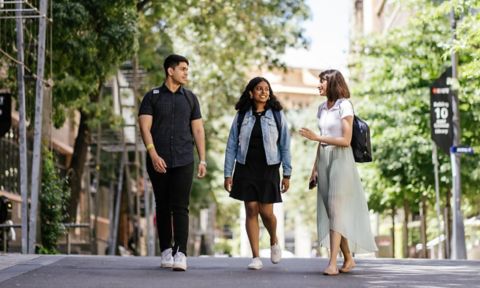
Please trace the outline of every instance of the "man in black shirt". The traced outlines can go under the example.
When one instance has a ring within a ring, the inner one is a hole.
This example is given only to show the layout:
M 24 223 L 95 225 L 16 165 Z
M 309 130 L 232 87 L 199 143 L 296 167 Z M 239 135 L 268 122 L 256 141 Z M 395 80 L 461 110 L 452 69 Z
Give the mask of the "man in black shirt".
M 163 85 L 148 92 L 143 98 L 139 111 L 139 120 L 142 137 L 148 153 L 147 162 L 147 169 L 154 191 L 156 206 L 156 217 L 159 240 L 162 253 L 161 266 L 178 271 L 185 271 L 187 267 L 186 258 L 186 248 L 188 237 L 189 220 L 188 216 L 189 197 L 192 184 L 194 166 L 193 143 L 195 143 L 199 159 L 197 177 L 202 178 L 206 175 L 205 134 L 198 100 L 195 94 L 182 86 L 187 83 L 189 62 L 185 57 L 173 54 L 165 58 L 164 65 L 166 79 Z M 172 231 L 174 237 L 172 244 Z

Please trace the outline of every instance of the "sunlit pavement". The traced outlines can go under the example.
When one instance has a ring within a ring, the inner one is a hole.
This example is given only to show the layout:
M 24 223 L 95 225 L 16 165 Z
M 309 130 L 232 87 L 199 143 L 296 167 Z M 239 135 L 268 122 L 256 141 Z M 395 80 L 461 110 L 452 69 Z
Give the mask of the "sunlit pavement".
M 188 257 L 188 272 L 176 272 L 158 267 L 161 259 L 157 257 L 74 256 L 59 255 L 55 256 L 21 255 L 0 255 L 0 287 L 27 287 L 44 288 L 66 287 L 70 288 L 81 287 L 110 287 L 114 288 L 129 287 L 164 287 L 169 288 L 182 287 L 189 288 L 206 287 L 211 288 L 229 287 L 233 288 L 242 287 L 254 288 L 258 287 L 287 288 L 298 287 L 480 287 L 480 261 L 419 260 L 375 259 L 357 259 L 357 267 L 350 273 L 333 276 L 325 276 L 321 273 L 328 261 L 323 258 L 295 258 L 283 259 L 281 263 L 276 265 L 272 264 L 269 259 L 262 258 L 264 266 L 263 270 L 253 271 L 246 269 L 250 259 L 238 258 Z

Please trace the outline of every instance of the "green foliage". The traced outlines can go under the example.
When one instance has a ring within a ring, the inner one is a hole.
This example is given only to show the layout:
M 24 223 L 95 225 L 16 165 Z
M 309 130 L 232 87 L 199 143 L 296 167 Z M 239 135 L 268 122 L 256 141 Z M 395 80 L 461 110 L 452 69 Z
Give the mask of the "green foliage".
M 100 102 L 98 96 L 103 82 L 118 68 L 119 64 L 130 57 L 136 47 L 137 27 L 136 5 L 134 0 L 123 0 L 109 1 L 105 0 L 87 1 L 78 1 L 63 0 L 52 2 L 54 19 L 53 30 L 54 34 L 52 46 L 53 46 L 52 65 L 55 84 L 53 102 L 55 123 L 57 127 L 62 125 L 65 118 L 64 113 L 70 109 L 77 109 L 83 111 L 93 119 L 110 122 L 112 110 L 108 103 Z
M 140 47 L 138 54 L 140 65 L 149 73 L 141 90 L 146 91 L 152 87 L 160 85 L 164 78 L 163 60 L 166 55 L 174 53 L 186 56 L 190 62 L 190 88 L 199 96 L 207 137 L 208 178 L 194 181 L 191 205 L 194 211 L 212 201 L 223 204 L 217 205 L 219 213 L 218 218 L 227 224 L 238 212 L 238 204 L 228 200 L 228 195 L 223 188 L 223 164 L 225 144 L 235 111 L 233 107 L 247 82 L 246 75 L 253 67 L 266 66 L 283 66 L 279 59 L 288 47 L 306 46 L 308 42 L 305 38 L 300 23 L 310 15 L 304 0 L 249 1 L 245 0 L 217 1 L 188 0 L 186 1 L 141 1 L 139 15 Z M 216 223 L 220 226 L 224 223 Z
M 164 74 L 162 65 L 164 56 L 173 52 L 187 56 L 190 60 L 192 89 L 201 97 L 203 110 L 208 119 L 217 119 L 229 111 L 246 83 L 245 73 L 255 66 L 266 65 L 280 65 L 279 56 L 289 47 L 305 46 L 307 42 L 303 35 L 303 30 L 299 24 L 309 15 L 304 1 L 296 0 L 280 0 L 264 2 L 240 0 L 224 1 L 209 1 L 191 0 L 189 1 L 151 1 L 145 6 L 139 22 L 141 31 L 139 56 L 141 66 L 146 68 L 152 75 L 147 87 L 160 84 Z
M 232 256 L 232 245 L 229 243 L 233 241 L 232 240 L 224 239 L 220 239 L 215 243 L 214 250 L 216 254 Z
M 52 2 L 53 21 L 51 42 L 52 52 L 48 51 L 46 71 L 52 71 L 52 75 L 45 75 L 54 79 L 53 96 L 53 119 L 56 127 L 61 126 L 72 110 L 79 110 L 90 128 L 100 125 L 108 129 L 117 122 L 107 96 L 101 97 L 103 83 L 114 73 L 125 60 L 132 59 L 137 53 L 140 66 L 145 69 L 147 77 L 140 88 L 143 92 L 162 83 L 164 76 L 162 64 L 164 57 L 171 53 L 183 54 L 190 59 L 191 77 L 191 88 L 199 96 L 206 126 L 209 171 L 207 180 L 195 181 L 192 194 L 192 209 L 197 210 L 212 201 L 228 203 L 217 207 L 224 221 L 234 221 L 234 215 L 238 213 L 238 203 L 228 202 L 228 195 L 223 189 L 223 161 L 226 135 L 235 112 L 233 106 L 247 82 L 246 75 L 254 67 L 282 67 L 280 57 L 288 47 L 303 47 L 308 45 L 301 23 L 310 16 L 305 0 L 283 0 L 261 1 L 240 0 L 222 1 L 193 0 L 179 1 L 88 0 L 84 1 L 59 0 Z M 87 145 L 86 140 L 75 147 L 73 160 L 83 159 L 77 155 L 82 153 L 82 144 Z M 79 168 L 79 175 L 72 179 L 72 184 L 80 181 L 82 172 Z M 10 68 L 9 73 L 13 77 L 15 71 Z M 82 167 L 83 163 L 77 163 L 75 168 Z M 73 199 L 77 193 L 72 192 Z
M 61 0 L 52 2 L 52 10 L 55 17 L 52 41 L 52 69 L 55 85 L 53 91 L 54 120 L 57 127 L 63 124 L 62 121 L 66 118 L 64 114 L 70 109 L 79 111 L 81 116 L 80 123 L 69 172 L 70 174 L 71 198 L 69 206 L 70 214 L 75 217 L 78 202 L 80 198 L 82 177 L 86 159 L 87 147 L 90 143 L 91 127 L 99 127 L 103 125 L 111 127 L 120 121 L 115 115 L 110 102 L 112 98 L 107 97 L 101 94 L 108 94 L 104 86 L 109 77 L 119 69 L 121 63 L 131 58 L 137 47 L 137 21 L 136 0 L 117 0 L 113 1 L 101 0 L 75 1 Z
M 316 222 L 317 224 L 316 213 L 317 189 L 308 190 L 308 183 L 315 160 L 318 143 L 307 140 L 299 135 L 297 131 L 304 127 L 317 131 L 318 129 L 316 125 L 315 116 L 319 105 L 323 100 L 319 95 L 318 99 L 307 108 L 298 110 L 289 110 L 286 114 L 289 124 L 291 135 L 291 148 L 293 173 L 290 182 L 290 189 L 282 196 L 284 200 L 284 207 L 286 215 L 291 217 L 287 217 L 286 230 L 294 231 L 295 227 L 298 223 L 295 222 L 295 215 L 299 215 L 302 225 L 309 226 L 308 230 L 312 232 L 311 239 L 316 239 Z
M 402 205 L 403 200 L 407 200 L 415 213 L 422 195 L 426 195 L 431 203 L 434 201 L 433 184 L 433 166 L 431 158 L 429 86 L 450 65 L 450 53 L 452 49 L 458 51 L 460 62 L 459 93 L 462 135 L 461 143 L 465 145 L 478 146 L 479 133 L 477 128 L 480 123 L 479 107 L 480 103 L 479 91 L 478 62 L 480 40 L 479 33 L 479 16 L 471 11 L 480 7 L 479 1 L 447 1 L 439 6 L 429 1 L 402 1 L 410 10 L 412 14 L 406 26 L 381 35 L 369 35 L 355 40 L 351 61 L 352 79 L 354 83 L 353 95 L 363 96 L 356 108 L 369 121 L 372 131 L 372 143 L 375 160 L 366 173 L 372 176 L 365 179 L 370 194 L 369 207 L 375 211 L 382 212 L 389 208 Z M 462 192 L 466 201 L 467 216 L 480 212 L 478 208 L 472 209 L 478 198 L 479 177 L 478 155 L 462 157 Z M 444 195 L 451 186 L 450 156 L 439 152 L 441 191 Z M 451 4 L 462 18 L 458 23 L 457 40 L 452 41 L 449 18 Z
M 66 219 L 65 215 L 66 207 L 68 200 L 69 194 L 67 186 L 67 181 L 59 175 L 59 171 L 55 166 L 54 154 L 46 148 L 43 149 L 43 158 L 41 192 L 39 197 L 40 209 L 40 217 L 41 245 L 39 252 L 41 254 L 54 254 L 58 253 L 57 247 L 58 239 L 64 234 L 64 229 L 62 222 Z

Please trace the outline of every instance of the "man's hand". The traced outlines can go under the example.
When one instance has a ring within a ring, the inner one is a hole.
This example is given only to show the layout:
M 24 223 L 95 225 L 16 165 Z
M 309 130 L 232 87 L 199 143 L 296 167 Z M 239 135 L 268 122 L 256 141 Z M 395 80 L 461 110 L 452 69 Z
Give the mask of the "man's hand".
M 166 173 L 167 166 L 163 158 L 162 158 L 155 153 L 151 153 L 155 155 L 150 155 L 154 169 L 159 173 Z
M 207 173 L 207 166 L 203 163 L 199 163 L 198 165 L 197 172 L 198 170 L 197 177 L 198 178 L 200 178 L 198 179 L 205 177 Z
M 226 177 L 224 181 L 224 187 L 226 191 L 231 192 L 232 186 L 232 177 Z

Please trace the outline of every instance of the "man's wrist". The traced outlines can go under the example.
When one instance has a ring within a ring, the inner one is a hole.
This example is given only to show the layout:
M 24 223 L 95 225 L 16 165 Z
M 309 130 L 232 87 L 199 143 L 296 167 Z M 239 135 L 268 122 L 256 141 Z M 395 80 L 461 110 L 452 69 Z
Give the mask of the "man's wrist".
M 151 150 L 147 150 L 148 154 L 152 159 L 157 157 L 158 155 L 155 149 L 149 149 Z
M 204 160 L 202 160 L 198 163 L 205 166 L 206 168 L 207 166 L 207 162 Z
M 155 148 L 153 143 L 149 143 L 151 144 L 146 145 L 146 150 L 149 151 L 150 151 L 150 150 Z

